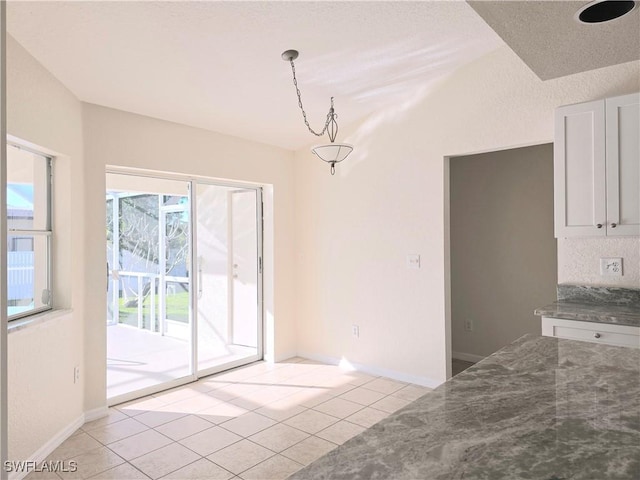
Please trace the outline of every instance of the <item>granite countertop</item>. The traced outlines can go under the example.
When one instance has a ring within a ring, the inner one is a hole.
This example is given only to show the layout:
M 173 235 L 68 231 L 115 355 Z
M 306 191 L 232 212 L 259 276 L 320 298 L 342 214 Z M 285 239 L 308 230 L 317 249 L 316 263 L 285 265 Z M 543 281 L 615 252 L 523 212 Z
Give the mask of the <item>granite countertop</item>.
M 292 476 L 290 480 L 338 479 L 425 480 L 478 479 L 595 480 L 640 478 L 640 349 L 602 345 L 528 334 L 473 366 L 347 442 Z
M 546 306 L 536 309 L 534 313 L 541 316 L 583 321 L 624 325 L 640 327 L 640 289 L 561 284 L 557 288 L 557 301 Z
M 587 303 L 562 301 L 560 300 L 548 305 L 535 310 L 534 313 L 540 316 L 582 321 L 591 322 L 615 324 L 640 327 L 640 312 L 637 308 L 633 307 L 617 305 L 599 305 Z

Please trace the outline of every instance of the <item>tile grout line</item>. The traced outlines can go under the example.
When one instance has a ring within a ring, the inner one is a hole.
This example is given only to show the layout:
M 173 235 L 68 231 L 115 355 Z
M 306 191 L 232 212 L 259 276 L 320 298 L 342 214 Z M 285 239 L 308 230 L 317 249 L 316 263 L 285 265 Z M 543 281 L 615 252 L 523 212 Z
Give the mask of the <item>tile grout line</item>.
M 98 476 L 108 471 L 119 467 L 123 465 L 128 465 L 137 470 L 142 474 L 148 478 L 151 478 L 127 460 L 121 457 L 119 457 L 123 459 L 123 463 L 120 464 L 115 466 L 110 467 L 105 470 L 96 473 L 87 479 L 88 480 L 89 480 Z M 107 448 L 109 447 L 104 446 Z
M 306 363 L 302 360 L 286 364 L 286 360 L 272 368 L 262 361 L 218 375 L 212 375 L 210 379 L 225 384 L 203 391 L 194 386 L 202 379 L 170 389 L 169 394 L 175 393 L 177 397 L 165 402 L 161 392 L 110 407 L 124 418 L 85 431 L 84 425 L 78 429 L 100 445 L 79 455 L 84 455 L 103 447 L 122 461 L 119 465 L 94 473 L 92 478 L 123 465 L 127 465 L 147 477 L 149 476 L 131 462 L 169 446 L 177 445 L 193 453 L 198 458 L 163 475 L 170 475 L 203 459 L 226 472 L 234 478 L 242 478 L 242 474 L 276 457 L 280 457 L 302 468 L 307 466 L 284 453 L 306 441 L 317 440 L 332 445 L 331 451 L 341 444 L 317 435 L 326 430 L 345 423 L 364 431 L 372 426 L 362 425 L 348 418 L 368 408 L 387 417 L 399 409 L 389 412 L 373 405 L 386 400 L 390 397 L 405 405 L 420 397 L 411 400 L 396 396 L 398 392 L 413 384 L 367 374 L 363 377 L 348 379 L 349 372 L 341 372 L 332 366 L 319 363 Z M 244 441 L 271 453 L 269 457 L 236 474 L 207 457 Z M 237 436 L 238 439 L 206 455 L 202 455 L 180 442 L 215 427 Z M 169 442 L 164 445 L 127 460 L 109 446 L 150 431 Z M 249 438 L 279 425 L 290 428 L 306 436 L 278 452 Z M 156 424 L 157 419 L 150 419 L 152 426 L 136 418 L 165 407 L 170 411 L 172 405 L 185 401 L 183 408 L 189 409 L 188 402 L 202 395 L 206 395 L 216 400 L 215 404 L 196 410 L 171 412 L 180 416 L 166 420 L 159 415 L 160 423 Z M 202 430 L 196 431 L 181 439 L 175 440 L 157 429 L 190 416 L 196 417 L 210 424 Z M 225 424 L 250 413 L 254 413 L 272 424 L 246 435 L 231 430 Z M 332 423 L 313 433 L 308 432 L 285 422 L 309 412 L 333 418 Z M 126 420 L 133 420 L 145 428 L 106 444 L 99 440 L 97 430 L 101 430 L 107 437 L 109 429 Z M 205 410 L 220 404 L 234 405 L 247 411 L 237 416 L 230 415 L 219 424 L 199 414 Z M 356 410 L 343 417 L 317 410 L 323 405 L 336 400 L 341 400 L 349 404 L 337 404 L 336 411 L 344 413 L 344 405 L 352 404 L 346 411 L 357 406 Z M 382 396 L 375 401 L 367 404 L 345 398 L 349 393 L 360 389 L 366 395 L 365 391 Z M 270 417 L 259 409 L 267 409 L 278 402 L 284 402 L 284 408 L 275 407 L 271 410 L 295 411 L 292 415 Z M 243 378 L 229 380 L 224 378 L 226 374 L 231 374 L 256 367 L 255 371 Z M 392 383 L 388 386 L 383 383 L 378 388 L 390 388 L 397 385 L 396 389 L 388 393 L 372 388 L 372 383 L 380 380 Z M 286 404 L 288 398 L 305 392 L 313 393 L 308 400 L 296 401 Z M 314 389 L 318 395 L 327 397 L 312 406 L 304 405 L 305 401 L 312 403 Z M 296 373 L 295 365 L 310 365 L 306 371 Z M 235 395 L 223 400 L 214 395 L 218 389 L 222 396 Z M 258 399 L 262 393 L 268 401 L 270 394 L 274 398 L 266 403 Z M 244 400 L 244 406 L 233 404 L 234 400 Z M 242 389 L 249 389 L 248 393 L 242 393 Z M 346 439 L 343 443 L 353 438 L 357 434 Z M 143 404 L 150 401 L 146 409 Z M 256 401 L 250 400 L 255 394 Z M 348 380 L 343 385 L 341 379 Z M 231 393 L 235 389 L 241 393 Z
M 167 473 L 158 479 L 159 480 L 160 480 L 173 473 L 197 462 L 204 459 L 205 460 L 212 463 L 232 475 L 229 479 L 230 480 L 232 479 L 237 475 L 220 465 L 210 460 L 205 456 L 201 456 L 198 454 L 201 457 L 197 459 L 172 471 Z M 193 452 L 196 453 L 197 455 L 197 452 Z M 189 447 L 184 447 L 187 448 Z

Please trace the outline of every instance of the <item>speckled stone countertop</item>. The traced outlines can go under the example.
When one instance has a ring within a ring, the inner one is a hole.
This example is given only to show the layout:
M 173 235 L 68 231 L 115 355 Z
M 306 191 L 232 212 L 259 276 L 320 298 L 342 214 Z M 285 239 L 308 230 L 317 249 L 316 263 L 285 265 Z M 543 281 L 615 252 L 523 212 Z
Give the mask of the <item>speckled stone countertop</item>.
M 573 479 L 640 479 L 640 350 L 532 335 L 525 335 L 347 442 L 292 476 L 289 480 L 339 480 L 378 479 L 382 480 L 523 479 L 550 480 Z
M 540 316 L 552 317 L 573 320 L 634 326 L 640 327 L 640 289 L 559 284 L 557 290 L 557 301 L 547 306 L 536 309 L 534 313 Z
M 625 325 L 640 327 L 640 312 L 636 308 L 613 305 L 599 305 L 567 302 L 563 301 L 558 301 L 544 307 L 536 309 L 534 313 L 540 316 L 550 317 L 591 322 Z

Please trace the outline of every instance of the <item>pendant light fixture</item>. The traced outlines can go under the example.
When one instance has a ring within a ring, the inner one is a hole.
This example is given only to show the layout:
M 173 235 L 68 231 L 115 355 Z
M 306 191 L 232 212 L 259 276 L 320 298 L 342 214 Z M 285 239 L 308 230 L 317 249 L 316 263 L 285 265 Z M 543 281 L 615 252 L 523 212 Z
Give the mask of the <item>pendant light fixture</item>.
M 288 50 L 282 53 L 282 59 L 289 62 L 292 69 L 293 81 L 298 99 L 298 104 L 302 112 L 304 122 L 310 133 L 320 137 L 327 133 L 330 143 L 313 146 L 311 151 L 322 160 L 330 164 L 331 170 L 331 174 L 335 175 L 335 164 L 344 160 L 353 151 L 353 146 L 345 143 L 336 143 L 335 139 L 338 131 L 337 118 L 334 108 L 333 97 L 331 97 L 331 102 L 329 111 L 322 131 L 317 132 L 312 129 L 307 119 L 307 116 L 302 104 L 301 93 L 298 87 L 295 69 L 294 60 L 298 58 L 299 52 L 295 50 Z

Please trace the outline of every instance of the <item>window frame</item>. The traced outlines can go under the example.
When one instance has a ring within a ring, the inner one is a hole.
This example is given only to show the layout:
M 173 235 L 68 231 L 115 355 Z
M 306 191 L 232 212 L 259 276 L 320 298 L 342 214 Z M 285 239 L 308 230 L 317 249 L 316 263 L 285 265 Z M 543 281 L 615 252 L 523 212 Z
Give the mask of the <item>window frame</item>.
M 44 212 L 46 216 L 45 229 L 16 229 L 10 228 L 7 224 L 7 235 L 4 241 L 8 244 L 10 237 L 21 236 L 26 236 L 33 237 L 34 241 L 36 237 L 45 237 L 46 241 L 46 257 L 48 301 L 45 305 L 12 315 L 7 314 L 7 319 L 9 324 L 14 321 L 27 319 L 27 318 L 53 310 L 53 267 L 54 263 L 53 258 L 53 182 L 54 170 L 53 166 L 54 160 L 52 156 L 37 150 L 26 147 L 13 141 L 7 140 L 7 148 L 13 148 L 33 154 L 43 158 L 45 162 L 46 174 L 46 179 L 45 183 L 47 204 Z M 9 161 L 9 156 L 7 153 L 7 164 Z M 9 252 L 7 248 L 7 256 Z

